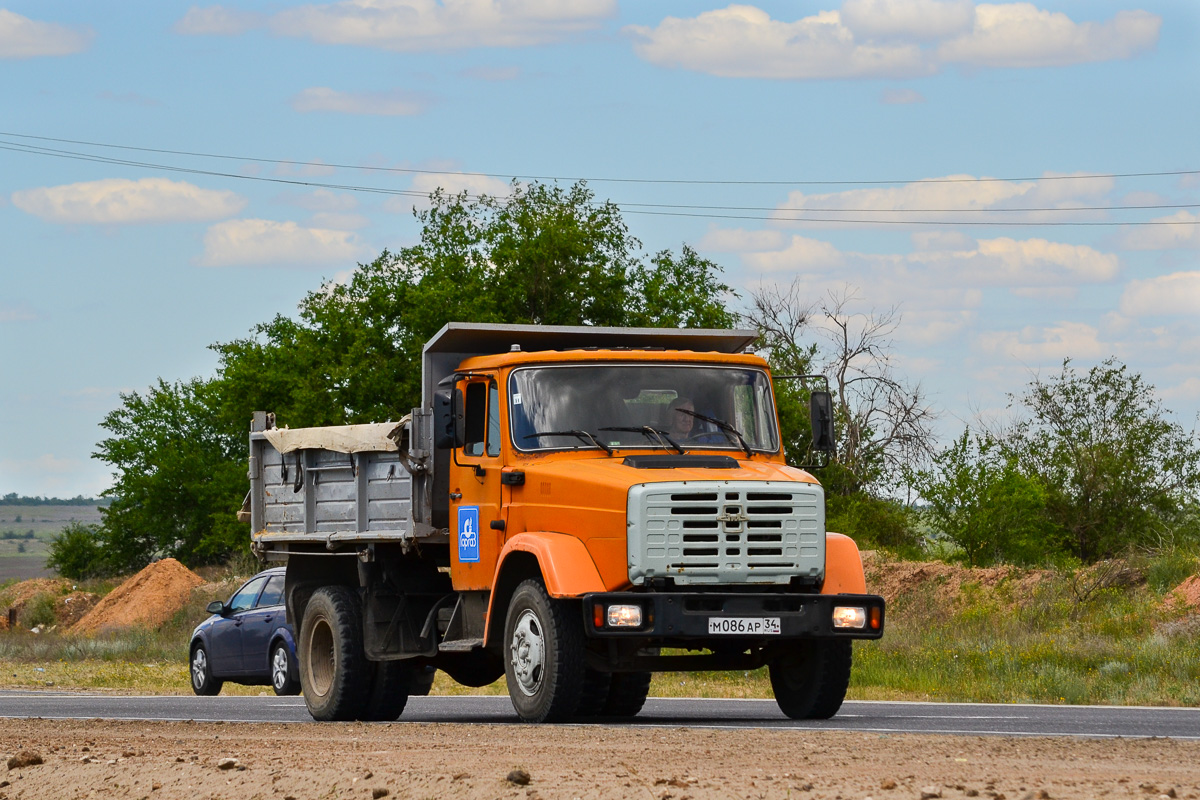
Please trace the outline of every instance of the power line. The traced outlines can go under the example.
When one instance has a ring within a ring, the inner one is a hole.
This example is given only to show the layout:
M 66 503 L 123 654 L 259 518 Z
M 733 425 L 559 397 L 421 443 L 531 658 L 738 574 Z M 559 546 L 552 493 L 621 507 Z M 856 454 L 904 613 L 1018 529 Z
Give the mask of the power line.
M 1043 227 L 1094 227 L 1188 225 L 1200 224 L 1200 220 L 1100 221 L 1010 221 L 930 220 L 787 216 L 786 212 L 847 213 L 934 213 L 1053 212 L 1190 208 L 1200 207 L 1200 204 L 1172 204 L 1023 209 L 1019 208 L 999 209 L 791 209 L 772 207 L 709 206 L 637 203 L 616 203 L 625 213 L 658 216 L 858 225 L 996 226 Z M 424 198 L 429 194 L 416 190 L 387 188 L 252 175 L 117 158 L 0 140 L 0 150 L 74 160 L 188 174 L 364 193 Z M 765 215 L 707 213 L 713 211 L 735 211 L 739 210 L 769 212 Z M 452 176 L 472 173 L 437 173 Z M 467 193 L 468 198 L 476 199 L 480 196 Z M 287 164 L 299 163 L 275 161 L 270 163 Z M 336 168 L 332 164 L 322 166 Z
M 797 185 L 897 185 L 913 183 L 974 183 L 1079 180 L 1180 176 L 1200 174 L 1200 170 L 1182 170 L 1092 174 L 1080 176 L 1063 175 L 1059 176 L 933 178 L 900 180 L 741 180 L 578 177 L 476 172 L 458 172 L 412 168 L 368 166 L 318 162 L 311 162 L 145 147 L 42 136 L 0 131 L 0 135 L 17 138 L 144 152 L 292 166 L 323 167 L 409 174 L 450 175 L 523 180 L 604 183 L 632 183 L 641 184 L 778 186 Z

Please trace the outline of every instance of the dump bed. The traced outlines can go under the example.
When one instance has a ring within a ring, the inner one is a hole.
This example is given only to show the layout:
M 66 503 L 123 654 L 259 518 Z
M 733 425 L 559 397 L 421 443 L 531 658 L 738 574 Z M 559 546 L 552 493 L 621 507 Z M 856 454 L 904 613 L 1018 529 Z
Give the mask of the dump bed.
M 405 542 L 430 530 L 414 522 L 413 479 L 405 464 L 407 452 L 402 453 L 399 444 L 406 444 L 412 418 L 407 417 L 400 422 L 320 428 L 285 429 L 267 428 L 250 433 L 250 520 L 256 549 L 264 552 L 319 548 L 332 551 L 355 543 L 394 541 Z

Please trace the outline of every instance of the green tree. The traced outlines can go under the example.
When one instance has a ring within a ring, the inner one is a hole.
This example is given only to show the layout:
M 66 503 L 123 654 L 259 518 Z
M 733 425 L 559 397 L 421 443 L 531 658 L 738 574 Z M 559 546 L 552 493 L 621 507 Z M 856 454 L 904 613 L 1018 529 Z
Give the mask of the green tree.
M 1090 562 L 1135 546 L 1158 547 L 1171 542 L 1183 525 L 1200 489 L 1200 446 L 1195 435 L 1174 422 L 1143 378 L 1112 357 L 1082 373 L 1065 360 L 1060 372 L 1047 379 L 1035 378 L 1022 396 L 1012 398 L 1029 414 L 1006 433 L 1006 445 L 1018 459 L 1022 473 L 1038 477 L 1045 489 L 1048 518 L 1065 533 L 1065 545 L 1076 558 Z
M 1060 552 L 1058 529 L 1046 516 L 1047 493 L 1040 481 L 1021 472 L 1014 454 L 1005 450 L 998 441 L 986 435 L 973 435 L 967 429 L 951 446 L 937 454 L 928 468 L 909 472 L 909 482 L 926 503 L 922 513 L 933 532 L 959 548 L 965 561 L 974 567 L 1001 562 L 1027 564 L 1042 562 Z
M 169 384 L 161 380 L 143 395 L 136 392 L 121 395 L 123 406 L 107 415 L 100 425 L 111 435 L 100 442 L 95 456 L 109 463 L 115 470 L 115 483 L 104 495 L 113 497 L 112 505 L 102 510 L 107 560 L 117 572 L 142 568 L 156 555 L 175 557 L 190 566 L 223 559 L 236 550 L 249 547 L 244 528 L 236 522 L 236 512 L 246 488 L 245 437 L 232 435 L 219 428 L 215 412 L 214 382 L 197 380 Z

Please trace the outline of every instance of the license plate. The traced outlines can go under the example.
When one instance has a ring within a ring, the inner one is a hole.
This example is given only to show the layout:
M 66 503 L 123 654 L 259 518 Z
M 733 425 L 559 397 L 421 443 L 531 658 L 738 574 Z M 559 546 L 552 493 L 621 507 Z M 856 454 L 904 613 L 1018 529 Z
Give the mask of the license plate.
M 781 634 L 780 618 L 745 618 L 709 617 L 708 622 L 708 633 L 712 635 L 777 635 Z

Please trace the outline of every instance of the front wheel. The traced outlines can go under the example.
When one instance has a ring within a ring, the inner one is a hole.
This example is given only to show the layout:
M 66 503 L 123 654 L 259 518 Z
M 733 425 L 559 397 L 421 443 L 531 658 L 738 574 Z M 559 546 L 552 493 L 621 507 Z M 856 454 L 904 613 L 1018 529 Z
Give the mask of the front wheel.
M 849 682 L 852 664 L 852 640 L 814 640 L 805 643 L 769 663 L 769 675 L 777 704 L 784 714 L 793 719 L 829 719 L 835 715 L 843 703 Z
M 287 644 L 280 640 L 272 647 L 270 659 L 272 688 L 277 696 L 287 696 L 299 694 L 300 689 L 299 681 L 293 677 L 294 671 L 292 667 L 291 658 Z
M 652 676 L 651 672 L 639 671 L 638 672 L 616 673 L 612 675 L 609 693 L 601 712 L 601 716 L 612 717 L 634 717 L 641 711 L 648 697 Z
M 211 663 L 204 644 L 196 644 L 192 649 L 190 661 L 191 684 L 195 694 L 202 696 L 214 696 L 220 693 L 223 682 L 214 678 L 212 672 Z
M 583 696 L 585 669 L 583 659 L 584 646 L 582 624 L 578 614 L 571 614 L 567 603 L 551 599 L 539 580 L 526 580 L 518 586 L 511 599 L 506 620 L 504 639 L 506 650 L 505 670 L 510 697 L 515 710 L 522 721 L 534 723 L 567 721 L 576 714 Z

